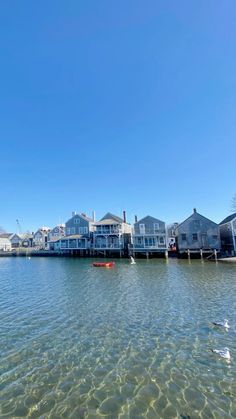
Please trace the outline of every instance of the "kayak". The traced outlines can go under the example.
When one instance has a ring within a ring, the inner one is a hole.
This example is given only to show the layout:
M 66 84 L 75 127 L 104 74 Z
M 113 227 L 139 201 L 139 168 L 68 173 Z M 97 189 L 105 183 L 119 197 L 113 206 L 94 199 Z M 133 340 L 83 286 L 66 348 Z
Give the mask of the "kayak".
M 109 268 L 114 267 L 115 263 L 116 262 L 94 262 L 93 265 L 95 267 L 107 267 Z

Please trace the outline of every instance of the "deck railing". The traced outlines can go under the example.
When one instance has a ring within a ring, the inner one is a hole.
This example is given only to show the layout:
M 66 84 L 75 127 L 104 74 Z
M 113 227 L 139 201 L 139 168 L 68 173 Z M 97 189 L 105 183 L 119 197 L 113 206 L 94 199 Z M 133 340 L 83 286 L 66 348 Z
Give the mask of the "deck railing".
M 93 248 L 96 249 L 119 249 L 123 248 L 123 244 L 121 242 L 120 244 L 118 243 L 111 244 L 107 243 L 97 244 L 95 242 Z
M 94 231 L 94 235 L 101 235 L 122 234 L 122 229 L 112 228 L 106 229 L 108 228 L 98 228 Z

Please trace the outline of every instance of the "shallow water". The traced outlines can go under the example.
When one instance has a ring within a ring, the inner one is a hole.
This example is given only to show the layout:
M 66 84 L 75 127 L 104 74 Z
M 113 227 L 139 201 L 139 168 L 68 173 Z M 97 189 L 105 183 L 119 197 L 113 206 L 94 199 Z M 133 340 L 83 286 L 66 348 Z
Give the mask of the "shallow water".
M 117 260 L 115 269 L 92 268 L 90 259 L 36 258 L 0 258 L 0 418 L 104 418 L 225 418 L 236 417 L 236 266 L 197 261 L 151 260 L 138 260 L 136 265 L 130 265 L 128 260 Z M 230 348 L 232 360 L 227 362 L 211 352 L 209 348 L 221 348 L 226 346 Z M 228 332 L 211 326 L 210 321 L 228 318 L 231 326 Z

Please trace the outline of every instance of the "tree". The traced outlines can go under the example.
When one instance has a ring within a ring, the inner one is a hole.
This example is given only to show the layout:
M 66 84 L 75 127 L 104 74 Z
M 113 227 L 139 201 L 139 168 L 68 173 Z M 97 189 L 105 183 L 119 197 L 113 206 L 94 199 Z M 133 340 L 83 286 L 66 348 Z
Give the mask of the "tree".
M 0 226 L 0 234 L 5 232 L 4 228 Z

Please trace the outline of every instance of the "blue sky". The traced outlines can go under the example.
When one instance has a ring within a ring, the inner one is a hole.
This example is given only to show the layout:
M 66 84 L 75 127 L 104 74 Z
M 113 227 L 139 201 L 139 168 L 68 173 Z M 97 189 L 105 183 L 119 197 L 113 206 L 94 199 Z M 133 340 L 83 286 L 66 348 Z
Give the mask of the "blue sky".
M 20 220 L 23 230 L 33 230 L 42 225 L 52 226 L 69 218 L 73 210 L 90 213 L 95 210 L 98 218 L 108 211 L 120 214 L 125 208 L 130 222 L 136 213 L 139 217 L 150 214 L 167 222 L 181 221 L 191 214 L 193 206 L 202 214 L 218 222 L 228 215 L 232 196 L 236 193 L 236 5 L 235 0 L 200 0 L 193 2 L 186 0 L 137 0 L 133 1 L 57 0 L 34 2 L 13 0 L 0 3 L 0 41 L 1 55 L 0 78 L 0 120 L 1 186 L 0 225 L 9 231 L 16 231 L 16 219 Z

